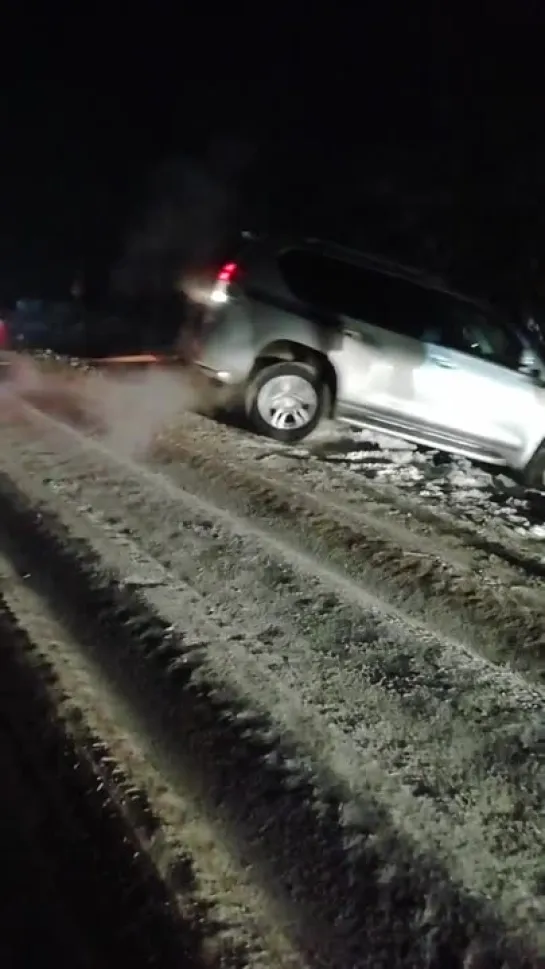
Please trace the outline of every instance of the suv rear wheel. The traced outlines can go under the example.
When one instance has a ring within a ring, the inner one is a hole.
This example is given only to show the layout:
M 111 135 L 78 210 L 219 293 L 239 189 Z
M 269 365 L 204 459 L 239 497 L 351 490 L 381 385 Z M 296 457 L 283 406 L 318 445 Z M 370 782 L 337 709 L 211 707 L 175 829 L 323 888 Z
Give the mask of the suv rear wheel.
M 287 443 L 300 441 L 310 434 L 320 421 L 325 408 L 327 389 L 319 373 L 310 365 L 294 362 L 279 362 L 263 368 L 250 380 L 245 397 L 246 415 L 253 426 L 261 433 L 273 439 Z

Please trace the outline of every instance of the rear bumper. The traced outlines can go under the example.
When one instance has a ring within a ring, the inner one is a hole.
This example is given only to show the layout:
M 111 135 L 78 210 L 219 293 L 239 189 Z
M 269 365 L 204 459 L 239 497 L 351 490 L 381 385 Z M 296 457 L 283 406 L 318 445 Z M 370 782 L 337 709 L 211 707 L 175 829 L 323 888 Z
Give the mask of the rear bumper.
M 231 375 L 224 371 L 218 371 L 197 362 L 192 368 L 192 381 L 199 400 L 205 410 L 216 409 L 221 410 L 238 406 L 243 398 L 240 383 L 230 379 Z
M 194 365 L 196 371 L 205 379 L 220 387 L 233 386 L 236 382 L 229 371 L 217 370 L 197 361 Z

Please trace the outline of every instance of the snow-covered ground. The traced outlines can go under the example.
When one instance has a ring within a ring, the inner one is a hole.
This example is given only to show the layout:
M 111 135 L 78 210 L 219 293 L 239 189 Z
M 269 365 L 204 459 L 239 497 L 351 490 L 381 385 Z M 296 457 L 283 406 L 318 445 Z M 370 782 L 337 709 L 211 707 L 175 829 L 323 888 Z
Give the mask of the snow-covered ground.
M 545 542 L 545 493 L 525 489 L 511 477 L 507 469 L 495 468 L 436 451 L 425 450 L 401 439 L 362 430 L 351 430 L 345 426 L 329 422 L 323 424 L 309 439 L 294 447 L 286 447 L 262 438 L 252 437 L 251 449 L 269 455 L 273 464 L 285 464 L 296 458 L 300 462 L 312 457 L 338 469 L 362 476 L 376 483 L 384 482 L 432 507 L 445 508 L 479 525 L 490 524 L 491 519 L 508 527 L 509 531 L 536 542 L 537 546 Z
M 339 462 L 348 468 L 376 481 L 382 480 L 414 495 L 433 505 L 447 505 L 452 512 L 457 507 L 476 522 L 483 523 L 492 515 L 500 517 L 515 530 L 539 541 L 545 541 L 545 494 L 526 490 L 505 471 L 434 451 L 427 451 L 400 439 L 365 431 L 328 431 L 310 441 L 307 449 L 328 462 Z

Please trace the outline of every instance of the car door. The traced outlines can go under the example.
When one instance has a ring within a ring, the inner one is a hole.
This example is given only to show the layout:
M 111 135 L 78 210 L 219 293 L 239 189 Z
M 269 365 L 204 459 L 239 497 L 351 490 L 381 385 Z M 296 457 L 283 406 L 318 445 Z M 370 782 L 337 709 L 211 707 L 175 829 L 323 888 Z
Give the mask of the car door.
M 340 397 L 365 413 L 387 423 L 392 430 L 397 428 L 400 433 L 428 434 L 428 425 L 434 421 L 432 398 L 440 389 L 424 338 L 433 320 L 433 309 L 426 289 L 409 279 L 390 273 L 361 268 L 359 272 L 359 288 L 343 318 L 343 344 L 335 358 L 339 377 Z
M 532 426 L 541 419 L 536 384 L 529 374 L 522 372 L 524 346 L 516 334 L 504 323 L 469 302 L 441 294 L 437 301 L 437 328 L 425 336 L 426 365 L 416 377 L 417 393 L 426 401 L 438 430 L 468 447 L 482 447 L 502 454 L 520 451 Z
M 351 415 L 355 418 L 376 417 L 386 421 L 399 419 L 400 411 L 406 411 L 408 403 L 414 403 L 413 372 L 422 360 L 422 347 L 414 335 L 424 328 L 420 319 L 414 327 L 414 316 L 407 311 L 405 291 L 400 298 L 396 288 L 396 278 L 362 264 L 327 257 L 321 262 L 320 281 L 320 303 L 334 309 L 339 338 L 329 347 L 328 354 L 337 372 L 339 409 L 346 415 Z
M 374 312 L 372 307 L 380 301 L 376 289 L 374 274 L 366 272 L 348 259 L 306 248 L 295 248 L 283 252 L 279 261 L 283 277 L 290 290 L 305 307 L 305 317 L 312 321 L 319 348 L 326 352 L 337 373 L 337 398 L 339 409 L 345 414 L 352 413 L 356 419 L 363 409 L 384 407 L 386 388 L 392 383 L 392 358 L 388 351 L 389 335 L 379 327 L 373 326 Z
M 352 411 L 356 417 L 358 412 L 385 411 L 392 410 L 389 390 L 392 386 L 394 369 L 394 355 L 390 346 L 387 332 L 367 323 L 354 315 L 342 314 L 340 340 L 332 349 L 329 355 L 337 374 L 338 403 L 341 408 Z

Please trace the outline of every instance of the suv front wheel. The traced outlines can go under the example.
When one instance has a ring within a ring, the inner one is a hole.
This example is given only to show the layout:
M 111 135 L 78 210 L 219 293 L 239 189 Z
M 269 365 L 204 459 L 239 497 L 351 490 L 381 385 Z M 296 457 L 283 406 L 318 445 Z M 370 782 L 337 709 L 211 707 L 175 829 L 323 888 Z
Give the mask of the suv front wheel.
M 319 373 L 310 365 L 294 362 L 279 362 L 263 368 L 250 380 L 245 397 L 246 416 L 257 431 L 273 439 L 287 443 L 300 441 L 310 434 L 318 424 L 324 412 L 327 394 L 327 389 Z

